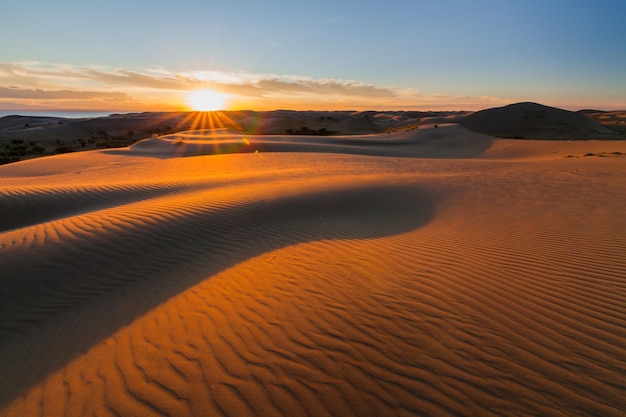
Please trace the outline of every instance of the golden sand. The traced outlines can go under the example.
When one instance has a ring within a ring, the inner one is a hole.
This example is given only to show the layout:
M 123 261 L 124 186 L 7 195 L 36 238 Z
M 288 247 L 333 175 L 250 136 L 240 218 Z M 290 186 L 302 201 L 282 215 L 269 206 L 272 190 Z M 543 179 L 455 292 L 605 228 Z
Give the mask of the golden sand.
M 626 142 L 515 141 L 474 134 L 455 124 L 392 134 L 333 138 L 257 137 L 225 134 L 217 139 L 192 133 L 147 140 L 127 149 L 62 155 L 0 166 L 0 416 L 275 416 L 409 416 L 625 415 L 626 399 Z

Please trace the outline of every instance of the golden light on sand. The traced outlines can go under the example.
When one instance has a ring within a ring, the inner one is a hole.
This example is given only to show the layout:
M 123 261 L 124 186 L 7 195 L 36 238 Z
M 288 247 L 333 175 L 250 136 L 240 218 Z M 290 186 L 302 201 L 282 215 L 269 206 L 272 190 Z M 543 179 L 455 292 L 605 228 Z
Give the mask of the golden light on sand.
M 197 111 L 208 111 L 225 110 L 228 95 L 211 90 L 196 90 L 191 92 L 187 96 L 187 102 L 191 109 Z
M 218 110 L 109 118 L 126 130 L 132 120 L 149 129 L 168 124 L 167 133 L 115 150 L 64 153 L 0 166 L 0 391 L 0 416 L 81 416 L 85 414 L 128 416 L 264 415 L 279 416 L 339 415 L 348 417 L 366 415 L 598 415 L 624 417 L 626 361 L 626 262 L 622 253 L 626 245 L 625 204 L 626 140 L 525 140 L 496 138 L 451 122 L 412 129 L 413 114 L 397 122 L 408 128 L 376 134 L 362 131 L 363 114 L 332 113 L 350 134 L 320 137 L 265 134 L 268 118 L 284 132 L 288 126 L 263 114 Z M 491 119 L 527 132 L 526 114 L 541 111 L 540 127 L 564 120 L 584 132 L 591 119 L 575 112 L 568 115 L 533 103 L 469 114 L 463 123 L 480 126 Z M 282 115 L 293 126 L 321 127 L 320 113 Z M 46 128 L 60 133 L 71 122 Z

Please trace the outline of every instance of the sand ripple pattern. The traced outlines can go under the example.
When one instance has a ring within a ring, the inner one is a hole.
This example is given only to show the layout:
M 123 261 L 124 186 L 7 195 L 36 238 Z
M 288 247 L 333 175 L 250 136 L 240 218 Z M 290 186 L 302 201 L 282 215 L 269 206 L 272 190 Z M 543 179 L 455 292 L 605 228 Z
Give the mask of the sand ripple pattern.
M 626 199 L 623 187 L 604 193 L 608 175 L 625 171 L 620 162 L 577 161 L 508 163 L 489 161 L 431 161 L 357 156 L 265 155 L 263 161 L 251 154 L 144 162 L 159 165 L 153 181 L 140 183 L 136 179 L 95 186 L 22 186 L 13 179 L 0 201 L 15 219 L 2 222 L 0 270 L 0 381 L 3 389 L 0 416 L 382 416 L 624 416 L 626 393 L 626 221 L 622 214 Z M 242 171 L 259 173 L 257 180 L 220 182 L 220 169 L 206 170 L 207 163 L 235 161 Z M 175 175 L 191 165 L 207 173 L 191 180 Z M 563 172 L 573 164 L 582 171 L 575 177 Z M 315 165 L 316 177 L 296 168 Z M 49 205 L 56 207 L 47 214 L 35 215 Z

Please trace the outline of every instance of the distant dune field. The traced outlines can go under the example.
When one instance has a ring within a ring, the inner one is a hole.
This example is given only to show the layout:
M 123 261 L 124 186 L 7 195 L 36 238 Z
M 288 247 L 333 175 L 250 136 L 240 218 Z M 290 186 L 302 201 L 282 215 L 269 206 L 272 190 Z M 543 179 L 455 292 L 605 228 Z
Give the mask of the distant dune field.
M 533 103 L 517 103 L 511 105 L 474 112 L 456 111 L 296 111 L 288 110 L 260 111 L 171 112 L 167 113 L 152 112 L 120 114 L 96 118 L 76 118 L 42 117 L 11 115 L 0 118 L 0 165 L 45 156 L 90 150 L 126 147 L 146 138 L 206 129 L 222 129 L 247 135 L 323 136 L 362 135 L 394 132 L 439 124 L 460 123 L 473 132 L 506 138 L 527 139 L 576 140 L 626 140 L 626 111 L 612 111 L 582 110 L 577 113 Z
M 0 165 L 32 158 L 57 154 L 99 149 L 126 147 L 142 139 L 190 130 L 225 128 L 232 131 L 252 135 L 346 135 L 382 133 L 391 129 L 413 128 L 421 123 L 453 122 L 468 112 L 372 111 L 295 111 L 287 110 L 265 111 L 245 111 L 188 112 L 152 112 L 121 114 L 95 118 L 76 118 L 42 117 L 11 115 L 0 118 Z
M 71 153 L 2 165 L 0 173 L 0 416 L 17 416 L 624 416 L 626 397 L 626 141 L 551 141 L 500 139 L 437 120 L 438 125 L 360 136 L 253 135 L 225 130 L 195 130 L 146 139 L 126 148 Z

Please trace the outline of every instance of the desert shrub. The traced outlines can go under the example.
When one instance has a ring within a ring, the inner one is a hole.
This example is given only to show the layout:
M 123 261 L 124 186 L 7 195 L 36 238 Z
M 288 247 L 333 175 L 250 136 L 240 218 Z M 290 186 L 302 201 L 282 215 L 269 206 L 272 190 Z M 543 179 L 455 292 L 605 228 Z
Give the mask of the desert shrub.
M 288 129 L 286 131 L 287 134 L 292 135 L 319 135 L 324 136 L 331 135 L 337 133 L 334 131 L 330 131 L 325 128 L 322 128 L 318 130 L 314 129 L 310 129 L 310 128 L 306 126 L 301 126 L 298 130 Z
M 59 154 L 75 152 L 75 151 L 72 147 L 68 146 L 63 146 L 65 147 L 59 147 L 55 149 L 55 152 Z
M 96 147 L 101 148 L 116 148 L 128 146 L 134 142 L 126 137 L 119 137 L 109 137 L 109 139 L 102 141 L 96 142 Z
M 409 125 L 395 126 L 384 130 L 383 133 L 384 133 L 405 132 L 415 130 L 419 128 L 419 124 L 411 124 Z

